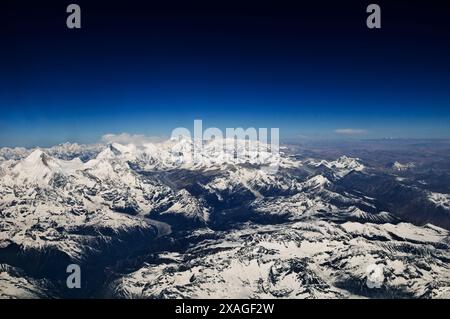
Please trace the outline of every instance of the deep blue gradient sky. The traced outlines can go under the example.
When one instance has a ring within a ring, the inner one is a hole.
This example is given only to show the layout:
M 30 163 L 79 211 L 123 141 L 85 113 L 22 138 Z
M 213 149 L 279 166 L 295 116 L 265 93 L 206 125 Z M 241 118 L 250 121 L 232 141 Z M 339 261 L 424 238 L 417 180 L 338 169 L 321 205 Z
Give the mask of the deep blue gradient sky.
M 369 1 L 319 1 L 315 4 L 304 5 L 278 1 L 241 4 L 226 2 L 193 2 L 189 4 L 130 0 L 120 4 L 98 1 L 74 1 L 82 7 L 82 30 L 68 30 L 65 25 L 65 8 L 70 2 L 16 2 L 7 7 L 5 18 L 8 26 L 1 31 L 2 41 L 0 84 L 0 146 L 45 146 L 68 141 L 85 143 L 96 142 L 106 133 L 127 133 L 161 136 L 180 126 L 191 128 L 195 119 L 202 119 L 204 127 L 280 127 L 281 138 L 381 138 L 388 137 L 411 138 L 450 138 L 450 44 L 449 23 L 446 11 L 437 4 L 423 1 L 398 1 L 380 2 L 382 9 L 382 30 L 370 30 L 365 27 L 365 9 Z M 360 134 L 352 136 L 336 134 L 337 129 L 357 129 Z

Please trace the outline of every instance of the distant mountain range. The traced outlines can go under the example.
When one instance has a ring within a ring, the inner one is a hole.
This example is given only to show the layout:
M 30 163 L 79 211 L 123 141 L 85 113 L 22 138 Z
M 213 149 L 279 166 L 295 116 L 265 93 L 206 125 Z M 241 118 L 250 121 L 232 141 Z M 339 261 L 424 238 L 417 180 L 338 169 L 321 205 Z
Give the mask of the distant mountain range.
M 348 298 L 363 297 L 386 298 L 450 298 L 450 190 L 449 167 L 435 157 L 433 162 L 398 153 L 398 160 L 390 161 L 394 155 L 373 156 L 363 151 L 360 158 L 343 155 L 331 159 L 333 152 L 297 152 L 296 148 L 287 145 L 280 153 L 271 153 L 264 145 L 254 142 L 237 141 L 230 145 L 218 139 L 202 145 L 199 162 L 191 161 L 196 142 L 187 138 L 143 145 L 102 144 L 94 145 L 64 144 L 49 148 L 0 148 L 0 298 L 61 298 L 91 297 L 144 298 Z M 82 272 L 82 289 L 66 288 L 66 266 L 72 263 L 80 264 Z M 234 147 L 247 149 L 246 157 L 236 160 Z M 372 270 L 375 266 L 383 270 L 374 280 Z

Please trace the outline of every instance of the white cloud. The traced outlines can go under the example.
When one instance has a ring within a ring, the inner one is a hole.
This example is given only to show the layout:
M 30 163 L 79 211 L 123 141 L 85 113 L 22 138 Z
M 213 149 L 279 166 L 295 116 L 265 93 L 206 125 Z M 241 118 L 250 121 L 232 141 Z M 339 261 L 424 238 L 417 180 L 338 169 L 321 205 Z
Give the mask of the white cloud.
M 105 143 L 116 143 L 126 145 L 128 144 L 141 145 L 149 143 L 155 143 L 163 141 L 167 139 L 167 138 L 155 136 L 148 136 L 137 134 L 122 133 L 120 134 L 106 134 L 102 136 L 101 141 Z
M 334 132 L 339 135 L 348 136 L 356 136 L 363 135 L 367 133 L 367 130 L 363 129 L 349 128 L 342 128 L 340 129 L 336 129 Z

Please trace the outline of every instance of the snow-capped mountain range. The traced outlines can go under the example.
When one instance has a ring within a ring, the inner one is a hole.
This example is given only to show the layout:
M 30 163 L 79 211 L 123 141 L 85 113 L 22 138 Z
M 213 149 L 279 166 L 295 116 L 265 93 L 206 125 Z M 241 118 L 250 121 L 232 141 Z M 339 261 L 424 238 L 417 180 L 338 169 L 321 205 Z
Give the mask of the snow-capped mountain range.
M 107 144 L 89 145 L 65 144 L 49 148 L 0 148 L 0 298 L 51 297 L 216 298 L 262 297 L 307 298 L 392 297 L 450 297 L 449 234 L 444 224 L 419 223 L 406 217 L 401 207 L 392 204 L 392 199 L 381 193 L 359 187 L 363 180 L 381 176 L 374 168 L 357 158 L 343 156 L 330 160 L 308 157 L 300 158 L 284 149 L 275 153 L 259 142 L 213 140 L 196 149 L 195 141 L 184 139 L 138 145 Z M 425 207 L 442 215 L 450 214 L 449 195 L 420 190 Z M 66 265 L 77 262 L 85 271 L 83 289 L 74 292 L 65 287 Z M 379 289 L 366 286 L 368 268 L 374 265 L 384 268 Z M 393 177 L 394 189 L 408 186 Z M 236 159 L 235 152 L 241 152 L 246 155 Z M 202 151 L 193 155 L 193 149 Z

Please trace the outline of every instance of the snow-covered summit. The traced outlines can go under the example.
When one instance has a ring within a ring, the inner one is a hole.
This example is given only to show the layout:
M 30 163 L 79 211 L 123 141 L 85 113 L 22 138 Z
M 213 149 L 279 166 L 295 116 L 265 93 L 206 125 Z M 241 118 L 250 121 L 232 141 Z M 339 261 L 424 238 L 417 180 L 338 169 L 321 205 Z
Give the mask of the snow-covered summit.
M 342 177 L 348 174 L 353 171 L 362 172 L 365 168 L 360 159 L 356 158 L 348 157 L 344 155 L 333 161 L 310 159 L 305 161 L 305 164 L 312 166 L 317 168 L 322 166 L 327 168 L 332 171 L 334 175 L 338 177 Z
M 77 170 L 82 169 L 83 164 L 79 158 L 68 161 L 56 159 L 48 155 L 40 149 L 36 149 L 25 158 L 18 161 L 16 165 L 14 165 L 9 173 L 4 178 L 5 180 L 9 180 L 10 183 L 20 184 L 37 184 L 42 185 L 47 184 L 53 178 L 55 174 L 64 174 L 68 175 L 73 173 Z
M 404 171 L 415 167 L 415 164 L 413 163 L 407 163 L 403 164 L 397 161 L 396 161 L 392 164 L 392 168 L 398 171 Z

